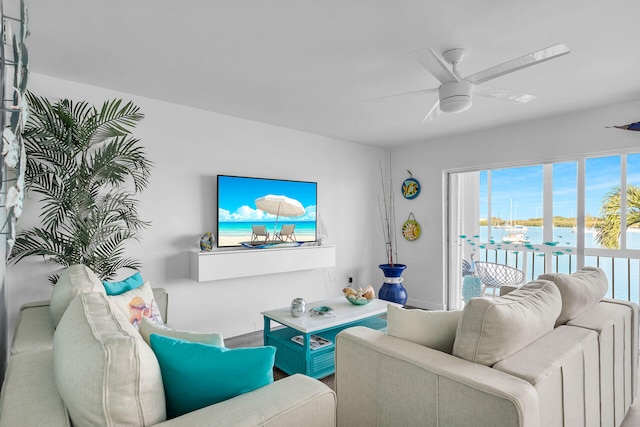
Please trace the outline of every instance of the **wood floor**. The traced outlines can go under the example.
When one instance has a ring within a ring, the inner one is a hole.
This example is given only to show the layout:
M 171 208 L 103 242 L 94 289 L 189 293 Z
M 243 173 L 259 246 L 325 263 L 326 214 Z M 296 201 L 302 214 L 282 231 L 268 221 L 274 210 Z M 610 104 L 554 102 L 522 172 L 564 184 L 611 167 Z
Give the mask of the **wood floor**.
M 229 338 L 224 338 L 225 346 L 229 348 L 250 347 L 255 347 L 263 345 L 263 334 L 262 330 L 257 332 L 249 333 L 247 334 Z
M 263 346 L 263 332 L 261 331 L 251 333 L 224 339 L 225 346 L 228 348 L 253 347 Z M 330 375 L 320 380 L 335 391 L 335 375 Z M 288 376 L 288 375 L 279 369 L 274 367 L 274 380 L 278 380 Z

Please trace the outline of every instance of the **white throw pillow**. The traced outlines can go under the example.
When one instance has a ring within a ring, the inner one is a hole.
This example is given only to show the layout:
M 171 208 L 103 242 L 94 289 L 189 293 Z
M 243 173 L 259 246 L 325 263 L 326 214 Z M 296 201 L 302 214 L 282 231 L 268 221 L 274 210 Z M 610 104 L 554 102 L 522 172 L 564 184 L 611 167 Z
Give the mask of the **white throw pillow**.
M 531 282 L 508 294 L 494 299 L 473 298 L 465 305 L 458 325 L 452 355 L 477 363 L 490 366 L 514 353 L 553 329 L 557 318 L 560 313 L 562 304 L 560 292 L 553 282 L 541 280 Z
M 463 311 L 431 311 L 416 309 L 405 309 L 392 305 L 388 305 L 387 310 L 387 334 L 409 341 L 440 351 L 451 354 L 455 338 L 456 330 L 459 319 Z
M 142 286 L 119 295 L 107 296 L 109 302 L 117 310 L 134 326 L 138 329 L 142 317 L 148 317 L 154 324 L 163 325 L 163 320 L 158 307 L 151 287 L 149 282 L 145 282 Z
M 147 346 L 137 330 L 114 311 L 104 293 L 84 293 L 73 299 L 54 334 L 53 367 L 57 389 L 67 409 L 72 423 L 76 426 L 112 426 L 133 427 L 154 425 L 166 419 L 165 397 L 160 366 L 151 348 Z
M 155 334 L 187 341 L 212 345 L 220 347 L 224 347 L 224 343 L 222 335 L 215 333 L 204 333 L 187 331 L 174 329 L 165 325 L 160 325 L 156 324 L 150 319 L 146 317 L 142 317 L 139 327 L 140 334 L 146 343 L 150 345 L 150 335 Z
M 77 264 L 66 268 L 61 274 L 57 282 L 53 288 L 50 304 L 51 315 L 54 323 L 54 327 L 56 327 L 70 303 L 78 294 L 86 292 L 100 292 L 105 293 L 104 287 L 99 279 L 91 269 L 81 264 Z
M 558 273 L 546 274 L 540 275 L 539 279 L 554 281 L 559 290 L 562 298 L 562 310 L 556 322 L 556 326 L 562 325 L 582 314 L 597 304 L 605 295 L 608 289 L 608 280 L 603 270 L 597 267 L 584 267 L 571 275 Z

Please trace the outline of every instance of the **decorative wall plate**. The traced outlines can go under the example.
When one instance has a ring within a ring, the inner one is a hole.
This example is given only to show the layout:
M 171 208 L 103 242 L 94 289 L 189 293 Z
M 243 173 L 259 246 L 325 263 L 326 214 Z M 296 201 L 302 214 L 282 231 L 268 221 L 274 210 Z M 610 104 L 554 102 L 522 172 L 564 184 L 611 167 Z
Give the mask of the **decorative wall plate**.
M 402 185 L 402 192 L 403 196 L 407 199 L 414 199 L 419 195 L 420 191 L 420 184 L 415 178 L 411 177 L 406 179 L 405 179 Z
M 421 233 L 421 228 L 419 224 L 415 219 L 412 212 L 409 217 L 405 222 L 402 227 L 402 234 L 405 239 L 409 241 L 413 241 L 418 239 Z

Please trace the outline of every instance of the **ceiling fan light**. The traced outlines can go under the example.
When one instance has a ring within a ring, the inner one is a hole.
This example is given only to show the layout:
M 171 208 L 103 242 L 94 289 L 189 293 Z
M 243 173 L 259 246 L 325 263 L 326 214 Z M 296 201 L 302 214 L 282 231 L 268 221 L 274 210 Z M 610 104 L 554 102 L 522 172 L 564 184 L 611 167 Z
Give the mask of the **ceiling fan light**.
M 472 95 L 473 85 L 470 81 L 462 80 L 458 82 L 455 81 L 443 83 L 440 88 L 439 92 L 440 100 L 440 109 L 444 112 L 456 113 L 464 111 L 470 108 L 472 104 Z
M 463 96 L 453 96 L 440 101 L 440 108 L 443 112 L 456 113 L 462 112 L 470 108 L 472 104 L 471 97 L 462 95 Z

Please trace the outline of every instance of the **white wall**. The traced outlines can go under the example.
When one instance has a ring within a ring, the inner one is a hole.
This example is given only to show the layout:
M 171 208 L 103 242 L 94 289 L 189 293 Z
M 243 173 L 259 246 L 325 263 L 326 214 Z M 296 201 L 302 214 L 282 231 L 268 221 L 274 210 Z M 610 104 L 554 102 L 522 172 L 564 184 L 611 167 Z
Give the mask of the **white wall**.
M 142 195 L 142 217 L 152 221 L 152 226 L 144 232 L 142 244 L 131 244 L 130 254 L 143 260 L 143 276 L 155 286 L 166 287 L 170 293 L 170 322 L 176 326 L 196 330 L 216 330 L 228 337 L 262 329 L 260 311 L 288 305 L 293 297 L 303 297 L 309 301 L 339 295 L 348 275 L 354 275 L 357 285 L 372 284 L 377 290 L 381 284 L 381 275 L 377 267 L 384 257 L 376 197 L 379 191 L 379 160 L 385 158 L 384 150 L 166 103 L 34 74 L 29 87 L 34 93 L 54 99 L 63 97 L 97 103 L 116 97 L 135 101 L 146 116 L 135 132 L 155 163 L 149 188 Z M 409 294 L 409 304 L 432 309 L 445 308 L 444 178 L 446 171 L 535 163 L 618 150 L 640 150 L 640 133 L 604 128 L 609 125 L 639 121 L 640 101 L 636 101 L 428 142 L 392 149 L 393 182 L 396 187 L 397 227 L 401 226 L 411 211 L 422 227 L 422 236 L 411 243 L 398 236 L 399 262 L 407 264 L 404 284 Z M 188 252 L 195 249 L 200 234 L 215 228 L 216 174 L 230 174 L 317 181 L 320 212 L 329 231 L 329 244 L 336 244 L 337 264 L 335 268 L 202 283 L 190 281 Z M 55 267 L 34 259 L 8 267 L 9 332 L 13 330 L 19 306 L 28 301 L 49 298 L 51 290 L 46 277 Z M 422 183 L 421 193 L 415 200 L 406 200 L 400 196 L 399 185 L 408 176 L 407 169 Z M 37 222 L 37 205 L 28 199 L 25 213 L 18 224 L 23 227 Z
M 384 257 L 377 208 L 379 162 L 386 155 L 384 150 L 167 103 L 39 75 L 32 75 L 29 88 L 34 94 L 55 100 L 62 98 L 88 101 L 98 105 L 110 98 L 132 99 L 146 116 L 134 132 L 155 164 L 149 186 L 141 196 L 141 217 L 153 223 L 144 233 L 142 243 L 130 245 L 129 254 L 143 261 L 142 275 L 154 286 L 167 288 L 170 295 L 169 322 L 176 327 L 204 331 L 217 331 L 228 337 L 262 329 L 261 311 L 289 305 L 293 297 L 302 297 L 309 301 L 340 295 L 349 275 L 355 276 L 355 285 L 373 284 L 377 289 L 383 280 L 376 263 Z M 329 235 L 328 243 L 336 246 L 337 267 L 248 278 L 198 283 L 189 279 L 189 251 L 196 250 L 201 235 L 206 231 L 215 231 L 216 197 L 216 174 L 225 174 L 313 181 L 318 182 L 318 210 L 324 221 Z M 45 265 L 40 259 L 32 259 L 10 266 L 8 273 L 9 299 L 9 332 L 13 331 L 19 306 L 28 301 L 49 298 L 51 289 L 46 277 L 57 266 Z M 24 227 L 37 223 L 38 204 L 28 199 L 24 215 L 18 225 Z
M 404 274 L 404 283 L 409 295 L 409 304 L 432 309 L 445 308 L 445 254 L 446 246 L 444 225 L 445 211 L 445 179 L 447 171 L 478 169 L 509 165 L 544 163 L 554 160 L 573 159 L 580 155 L 626 150 L 640 152 L 640 132 L 604 128 L 605 126 L 626 124 L 640 121 L 640 100 L 513 125 L 480 131 L 427 143 L 417 144 L 394 149 L 392 153 L 392 169 L 395 182 L 400 182 L 409 175 L 405 172 L 408 168 L 422 184 L 421 194 L 414 200 L 397 199 L 397 216 L 400 227 L 411 211 L 422 226 L 422 236 L 414 242 L 399 240 L 399 259 L 409 266 Z

